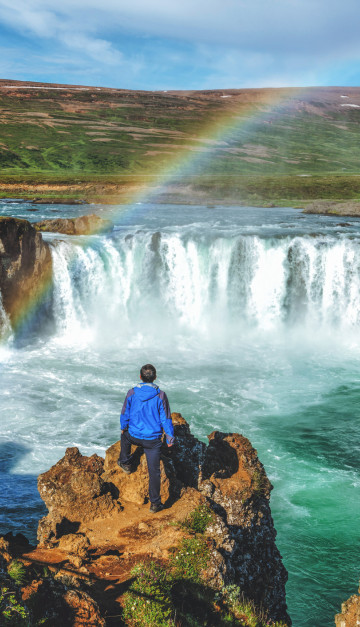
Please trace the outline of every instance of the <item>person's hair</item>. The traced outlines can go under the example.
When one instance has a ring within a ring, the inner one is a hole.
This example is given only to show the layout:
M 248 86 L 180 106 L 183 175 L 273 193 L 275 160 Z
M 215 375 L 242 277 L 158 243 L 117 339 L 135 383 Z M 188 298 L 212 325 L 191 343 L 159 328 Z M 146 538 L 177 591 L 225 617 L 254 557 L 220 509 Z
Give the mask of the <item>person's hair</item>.
M 156 370 L 154 366 L 150 364 L 147 364 L 141 367 L 140 374 L 141 378 L 144 382 L 151 383 L 156 379 Z

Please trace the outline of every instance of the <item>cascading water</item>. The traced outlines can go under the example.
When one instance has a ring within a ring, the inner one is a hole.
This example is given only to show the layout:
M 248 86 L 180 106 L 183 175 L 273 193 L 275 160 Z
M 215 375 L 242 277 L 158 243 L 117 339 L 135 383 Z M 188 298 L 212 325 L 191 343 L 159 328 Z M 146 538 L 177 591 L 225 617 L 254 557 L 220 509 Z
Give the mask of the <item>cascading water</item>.
M 30 342 L 10 343 L 0 354 L 1 381 L 0 402 L 2 421 L 0 440 L 0 531 L 21 531 L 34 538 L 37 522 L 44 510 L 36 491 L 36 476 L 62 457 L 67 446 L 78 446 L 83 454 L 103 453 L 119 436 L 119 414 L 126 391 L 137 380 L 139 367 L 146 362 L 156 363 L 160 385 L 167 391 L 173 411 L 180 411 L 189 421 L 194 434 L 204 439 L 213 429 L 242 432 L 254 444 L 275 488 L 270 501 L 278 533 L 277 542 L 290 575 L 287 589 L 289 609 L 295 627 L 329 627 L 341 602 L 357 590 L 358 564 L 354 547 L 359 539 L 360 431 L 358 420 L 360 400 L 360 225 L 354 218 L 339 226 L 337 218 L 306 216 L 291 209 L 270 209 L 141 206 L 119 220 L 111 234 L 86 239 L 48 235 L 53 261 L 53 281 L 46 308 L 38 315 L 51 317 L 51 324 L 37 325 Z M 37 219 L 51 217 L 50 208 L 42 207 Z M 20 205 L 17 216 L 27 218 L 26 205 Z M 14 206 L 7 206 L 3 212 L 14 212 Z M 73 216 L 77 208 L 65 209 Z
M 75 336 L 86 327 L 89 331 L 103 326 L 105 320 L 121 333 L 122 328 L 137 327 L 151 311 L 153 324 L 163 325 L 164 318 L 171 318 L 177 326 L 204 334 L 220 320 L 233 328 L 246 322 L 261 329 L 270 329 L 294 323 L 317 326 L 356 327 L 360 321 L 360 242 L 346 239 L 340 241 L 333 237 L 261 238 L 257 236 L 223 237 L 199 241 L 187 234 L 144 233 L 114 237 L 98 241 L 86 248 L 66 242 L 58 242 L 52 246 L 54 273 L 54 289 L 53 304 L 58 333 L 70 333 Z

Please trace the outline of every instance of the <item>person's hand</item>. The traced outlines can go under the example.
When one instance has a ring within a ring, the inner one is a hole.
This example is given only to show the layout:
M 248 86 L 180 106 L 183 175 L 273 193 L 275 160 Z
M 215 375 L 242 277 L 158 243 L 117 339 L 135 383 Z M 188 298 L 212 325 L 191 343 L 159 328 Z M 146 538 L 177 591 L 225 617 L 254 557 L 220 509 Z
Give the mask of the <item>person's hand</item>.
M 167 444 L 168 448 L 169 448 L 173 446 L 173 443 L 169 443 Z

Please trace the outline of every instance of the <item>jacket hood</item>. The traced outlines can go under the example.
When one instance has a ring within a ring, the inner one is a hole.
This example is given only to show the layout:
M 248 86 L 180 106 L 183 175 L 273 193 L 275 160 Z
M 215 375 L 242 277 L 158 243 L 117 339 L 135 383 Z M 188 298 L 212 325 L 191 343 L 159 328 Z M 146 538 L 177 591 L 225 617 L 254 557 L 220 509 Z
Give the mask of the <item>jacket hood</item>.
M 144 402 L 149 400 L 155 397 L 160 392 L 159 387 L 152 383 L 138 383 L 134 388 L 134 392 L 139 399 Z

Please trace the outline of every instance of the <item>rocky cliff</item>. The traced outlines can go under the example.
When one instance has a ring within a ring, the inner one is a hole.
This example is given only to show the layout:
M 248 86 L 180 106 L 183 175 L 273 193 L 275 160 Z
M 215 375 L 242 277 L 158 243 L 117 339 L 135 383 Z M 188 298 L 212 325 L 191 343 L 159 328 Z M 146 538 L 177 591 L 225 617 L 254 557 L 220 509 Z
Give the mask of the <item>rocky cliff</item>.
M 285 588 L 287 574 L 275 543 L 276 536 L 269 504 L 271 485 L 250 441 L 238 434 L 211 433 L 207 446 L 192 435 L 188 425 L 180 414 L 172 414 L 177 443 L 172 449 L 164 448 L 161 463 L 161 491 L 165 509 L 155 515 L 150 513 L 147 494 L 148 478 L 145 456 L 141 448 L 134 449 L 135 459 L 133 473 L 129 476 L 123 473 L 117 463 L 120 447 L 119 441 L 109 448 L 104 459 L 96 455 L 83 457 L 77 448 L 70 448 L 56 465 L 38 478 L 38 489 L 50 513 L 39 522 L 37 547 L 24 550 L 21 557 L 33 565 L 46 564 L 55 572 L 58 581 L 77 580 L 75 591 L 85 591 L 98 606 L 106 624 L 145 624 L 139 617 L 144 609 L 149 612 L 157 592 L 152 591 L 153 579 L 162 578 L 163 584 L 158 602 L 167 609 L 168 623 L 162 623 L 152 616 L 150 624 L 205 625 L 222 625 L 221 611 L 228 611 L 232 602 L 233 625 L 250 625 L 244 607 L 261 608 L 258 625 L 291 623 L 286 611 Z M 183 607 L 190 602 L 192 617 L 192 623 Z M 125 623 L 113 622 L 111 616 L 121 616 Z M 144 583 L 149 570 L 152 574 L 146 588 Z M 138 618 L 131 615 L 138 602 Z M 236 591 L 238 606 L 232 599 Z M 104 624 L 100 622 L 86 622 L 81 624 Z M 144 588 L 148 597 L 144 602 Z
M 360 625 L 360 587 L 358 595 L 352 595 L 346 602 L 342 604 L 341 613 L 335 616 L 335 623 L 336 627 L 355 627 Z
M 52 272 L 52 264 L 49 246 L 43 240 L 41 236 L 28 221 L 10 217 L 0 217 L 0 290 L 3 307 L 13 326 L 17 323 L 23 313 L 28 310 L 32 303 L 36 303 L 42 296 L 44 291 L 51 280 Z

